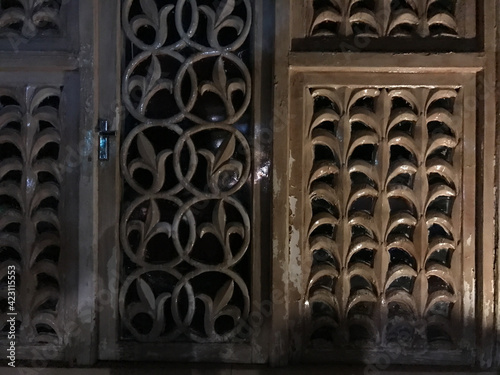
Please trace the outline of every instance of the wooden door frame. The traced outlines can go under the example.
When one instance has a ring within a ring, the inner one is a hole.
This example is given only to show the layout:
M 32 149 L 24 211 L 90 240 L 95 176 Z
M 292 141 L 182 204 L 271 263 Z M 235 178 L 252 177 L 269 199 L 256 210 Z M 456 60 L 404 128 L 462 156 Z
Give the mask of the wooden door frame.
M 98 47 L 98 116 L 109 121 L 111 130 L 116 130 L 116 137 L 112 140 L 109 161 L 97 162 L 98 196 L 98 253 L 96 257 L 96 314 L 98 318 L 98 354 L 93 353 L 94 358 L 105 360 L 136 360 L 211 361 L 250 363 L 264 363 L 268 361 L 268 336 L 269 317 L 262 312 L 270 302 L 270 289 L 267 280 L 270 259 L 269 244 L 269 187 L 267 170 L 271 149 L 270 129 L 272 105 L 272 92 L 266 89 L 271 79 L 272 44 L 274 40 L 264 33 L 273 29 L 272 18 L 263 16 L 272 13 L 272 4 L 266 0 L 254 0 L 253 30 L 250 41 L 253 51 L 251 68 L 252 76 L 252 123 L 255 127 L 252 140 L 253 156 L 252 174 L 260 177 L 253 180 L 253 200 L 250 205 L 253 212 L 251 242 L 252 259 L 251 310 L 256 322 L 255 333 L 249 343 L 219 344 L 170 343 L 166 344 L 128 342 L 120 341 L 118 334 L 119 323 L 118 300 L 120 281 L 120 251 L 119 232 L 121 195 L 121 173 L 119 165 L 119 146 L 123 137 L 121 126 L 126 111 L 120 102 L 122 70 L 119 46 L 123 44 L 121 27 L 120 0 L 99 2 L 97 8 L 99 30 L 97 39 Z M 229 358 L 222 353 L 225 348 L 232 354 Z

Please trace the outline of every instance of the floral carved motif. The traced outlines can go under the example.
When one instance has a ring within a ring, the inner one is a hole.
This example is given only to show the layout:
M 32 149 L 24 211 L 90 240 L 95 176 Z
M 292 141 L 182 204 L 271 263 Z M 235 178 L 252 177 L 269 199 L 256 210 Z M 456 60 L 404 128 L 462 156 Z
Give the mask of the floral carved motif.
M 31 38 L 38 34 L 59 34 L 61 25 L 60 12 L 62 0 L 0 0 L 0 33 L 12 35 L 17 34 L 25 38 Z
M 62 176 L 60 165 L 59 149 L 61 140 L 59 106 L 61 89 L 57 87 L 28 87 L 21 89 L 0 88 L 0 278 L 1 282 L 0 295 L 0 314 L 3 324 L 8 321 L 11 304 L 7 304 L 7 271 L 9 266 L 16 266 L 16 301 L 15 306 L 18 344 L 49 343 L 60 344 L 62 340 L 61 323 L 59 307 L 61 303 L 61 285 L 59 263 L 61 248 L 61 228 L 59 216 Z M 8 332 L 3 327 L 2 334 Z
M 245 268 L 249 266 L 250 220 L 247 207 L 251 199 L 247 186 L 252 162 L 249 142 L 248 109 L 251 97 L 251 77 L 246 63 L 251 19 L 250 0 L 236 1 L 178 0 L 174 1 L 124 0 L 122 14 L 123 31 L 131 45 L 122 84 L 123 102 L 129 114 L 126 120 L 129 128 L 121 147 L 121 170 L 125 183 L 120 237 L 124 260 L 124 281 L 121 286 L 120 309 L 124 337 L 131 336 L 138 341 L 156 341 L 189 340 L 199 342 L 223 342 L 241 338 L 241 328 L 249 313 L 250 299 Z
M 308 251 L 311 266 L 305 304 L 310 325 L 310 339 L 314 342 L 326 342 L 337 345 L 357 344 L 383 346 L 393 343 L 419 347 L 453 348 L 461 339 L 454 325 L 460 326 L 461 296 L 460 278 L 461 262 L 461 223 L 462 119 L 459 88 L 382 88 L 378 87 L 358 88 L 337 87 L 310 89 L 308 103 L 313 113 L 307 136 L 309 151 L 306 155 L 311 172 L 308 186 L 309 204 L 305 209 L 308 224 Z
M 308 0 L 314 17 L 310 25 L 309 35 L 314 36 L 327 35 L 344 36 L 357 35 L 361 36 L 378 37 L 388 36 L 395 37 L 414 37 L 445 36 L 460 37 L 456 13 L 457 9 L 457 0 L 376 0 L 372 1 L 360 0 Z

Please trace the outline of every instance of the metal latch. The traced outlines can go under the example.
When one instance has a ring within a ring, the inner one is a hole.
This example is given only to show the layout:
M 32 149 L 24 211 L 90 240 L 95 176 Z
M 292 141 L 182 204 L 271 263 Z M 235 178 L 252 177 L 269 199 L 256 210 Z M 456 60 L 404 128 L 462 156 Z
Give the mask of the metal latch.
M 98 129 L 97 129 L 99 136 L 99 160 L 109 160 L 109 137 L 116 135 L 116 131 L 109 130 L 109 124 L 108 120 L 100 119 L 98 121 Z

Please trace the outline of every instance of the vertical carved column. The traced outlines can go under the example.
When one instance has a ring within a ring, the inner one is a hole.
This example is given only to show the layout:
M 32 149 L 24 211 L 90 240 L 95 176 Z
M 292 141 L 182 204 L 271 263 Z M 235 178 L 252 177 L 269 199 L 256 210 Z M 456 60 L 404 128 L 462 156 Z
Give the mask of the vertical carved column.
M 21 89 L 0 88 L 0 279 L 6 283 L 7 268 L 12 265 L 16 265 L 16 299 L 17 345 L 52 343 L 57 345 L 62 343 L 61 320 L 63 313 L 60 309 L 63 304 L 62 298 L 59 262 L 61 247 L 61 228 L 59 216 L 62 177 L 59 155 L 60 141 L 60 119 L 59 110 L 61 91 L 60 87 L 38 87 L 28 86 Z M 0 293 L 2 324 L 6 324 L 8 316 L 7 291 L 6 285 Z
M 457 102 L 460 90 L 453 88 L 367 88 L 330 87 L 311 89 L 307 104 L 314 114 L 307 132 L 308 152 L 305 160 L 311 171 L 309 189 L 310 206 L 304 208 L 310 224 L 307 230 L 311 267 L 305 306 L 308 312 L 311 338 L 314 345 L 354 345 L 382 347 L 394 343 L 414 348 L 452 349 L 460 340 L 452 326 L 460 322 L 461 311 L 459 278 L 461 270 L 461 205 L 459 201 L 462 163 L 460 145 L 462 133 L 461 106 Z
M 61 361 L 74 359 L 73 343 L 84 340 L 81 331 L 83 318 L 79 310 L 81 301 L 92 301 L 91 295 L 80 294 L 78 278 L 88 280 L 90 276 L 79 268 L 79 260 L 91 250 L 78 235 L 79 229 L 91 237 L 89 220 L 81 221 L 79 199 L 87 193 L 80 182 L 92 175 L 83 173 L 82 164 L 91 165 L 90 136 L 84 151 L 78 142 L 85 128 L 93 126 L 84 120 L 78 121 L 80 110 L 79 93 L 86 91 L 78 83 L 79 78 L 93 86 L 92 75 L 86 75 L 81 68 L 92 65 L 89 60 L 81 59 L 78 51 L 88 49 L 88 45 L 81 49 L 79 44 L 94 37 L 90 27 L 86 36 L 79 38 L 80 22 L 86 23 L 85 16 L 79 13 L 82 2 L 62 0 L 0 0 L 0 62 L 2 73 L 0 89 L 0 297 L 1 339 L 0 346 L 3 352 L 15 342 L 16 360 L 26 360 L 29 366 L 37 366 L 41 363 L 29 361 Z M 7 336 L 10 327 L 6 323 L 12 306 L 8 304 L 8 280 L 6 272 L 10 265 L 16 265 L 16 320 L 15 341 Z M 92 93 L 87 93 L 86 100 L 90 105 Z M 92 15 L 93 4 L 87 4 L 87 8 Z M 87 112 L 93 111 L 89 104 Z M 90 211 L 94 208 L 86 204 Z
M 250 313 L 249 272 L 250 217 L 248 211 L 251 195 L 248 184 L 252 161 L 248 138 L 250 134 L 248 108 L 251 97 L 251 78 L 246 62 L 248 58 L 248 38 L 252 18 L 250 1 L 203 1 L 187 0 L 167 1 L 160 8 L 154 0 L 124 0 L 121 26 L 131 47 L 127 51 L 127 67 L 124 72 L 122 89 L 123 101 L 129 114 L 125 122 L 126 136 L 122 144 L 121 168 L 124 181 L 123 206 L 120 237 L 123 250 L 121 271 L 123 278 L 119 300 L 123 337 L 150 342 L 180 340 L 207 342 L 233 341 L 239 336 L 242 324 Z

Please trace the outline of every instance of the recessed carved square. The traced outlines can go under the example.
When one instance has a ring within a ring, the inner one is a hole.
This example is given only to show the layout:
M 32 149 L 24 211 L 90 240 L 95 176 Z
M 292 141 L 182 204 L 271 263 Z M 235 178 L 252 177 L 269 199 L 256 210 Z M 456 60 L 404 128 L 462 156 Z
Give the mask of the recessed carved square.
M 61 15 L 60 13 L 63 0 L 0 0 L 0 35 L 12 37 L 16 35 L 27 39 L 31 39 L 35 37 L 61 35 Z
M 313 348 L 354 347 L 384 348 L 396 344 L 411 350 L 418 348 L 453 350 L 463 344 L 463 327 L 471 322 L 463 322 L 463 304 L 466 286 L 463 281 L 462 212 L 465 196 L 462 180 L 464 163 L 463 86 L 437 86 L 315 85 L 304 87 L 304 109 L 305 113 L 303 167 L 307 195 L 303 197 L 304 226 L 301 231 L 305 240 L 303 271 L 307 280 L 303 302 L 307 329 L 307 340 Z

